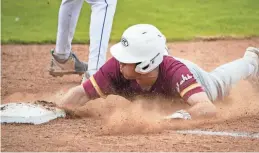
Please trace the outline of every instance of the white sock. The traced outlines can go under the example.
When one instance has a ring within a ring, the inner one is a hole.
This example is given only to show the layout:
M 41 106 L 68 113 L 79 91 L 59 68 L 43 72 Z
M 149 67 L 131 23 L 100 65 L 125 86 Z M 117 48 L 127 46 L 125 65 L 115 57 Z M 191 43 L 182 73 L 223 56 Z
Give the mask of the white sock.
M 70 54 L 56 53 L 54 53 L 58 59 L 63 60 L 67 60 L 69 58 Z

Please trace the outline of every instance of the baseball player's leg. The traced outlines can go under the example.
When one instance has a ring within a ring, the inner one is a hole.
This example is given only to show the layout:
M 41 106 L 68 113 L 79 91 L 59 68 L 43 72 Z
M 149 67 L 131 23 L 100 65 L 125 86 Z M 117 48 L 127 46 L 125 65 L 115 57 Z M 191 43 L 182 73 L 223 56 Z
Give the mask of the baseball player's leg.
M 217 88 L 221 94 L 222 95 L 217 95 L 220 97 L 218 98 L 223 98 L 228 95 L 229 92 L 232 87 L 241 80 L 246 79 L 258 79 L 259 75 L 259 49 L 253 48 L 254 47 L 250 47 L 246 49 L 246 51 L 244 57 L 240 59 L 234 61 L 223 65 L 217 68 L 209 74 L 216 78 L 217 80 Z
M 62 0 L 62 2 L 60 6 L 58 20 L 58 28 L 56 42 L 55 54 L 56 54 L 61 58 L 67 59 L 70 53 L 71 49 L 71 44 L 74 34 L 78 19 L 81 9 L 82 5 L 84 1 L 82 0 Z
M 91 15 L 90 32 L 90 42 L 89 53 L 88 68 L 88 72 L 90 76 L 94 74 L 106 61 L 106 53 L 108 48 L 108 44 L 112 27 L 113 21 L 114 16 L 116 8 L 117 0 L 86 0 L 91 6 L 92 11 Z
M 83 74 L 87 69 L 87 64 L 80 61 L 77 57 L 72 51 L 71 53 L 71 45 L 75 30 L 82 5 L 84 1 L 82 0 L 62 0 L 59 11 L 58 22 L 58 28 L 57 35 L 56 46 L 55 50 L 52 50 L 52 59 L 50 69 L 49 71 L 51 75 L 56 76 L 61 76 L 65 74 Z
M 209 73 L 205 71 L 197 65 L 193 63 L 190 61 L 179 58 L 175 58 L 185 64 L 188 68 L 193 74 L 198 83 L 200 83 L 202 85 L 210 100 L 213 101 L 217 100 L 220 94 L 218 91 L 218 82 L 217 78 L 213 76 Z
M 178 60 L 184 63 L 190 70 L 194 75 L 194 76 L 198 82 L 202 85 L 211 101 L 222 100 L 226 96 L 227 96 L 231 88 L 238 82 L 243 79 L 259 79 L 259 49 L 249 47 L 246 51 L 244 57 L 240 59 L 234 61 L 220 66 L 210 73 L 205 71 L 195 64 L 189 61 L 181 59 L 178 58 Z M 257 82 L 256 86 L 259 86 L 259 82 Z

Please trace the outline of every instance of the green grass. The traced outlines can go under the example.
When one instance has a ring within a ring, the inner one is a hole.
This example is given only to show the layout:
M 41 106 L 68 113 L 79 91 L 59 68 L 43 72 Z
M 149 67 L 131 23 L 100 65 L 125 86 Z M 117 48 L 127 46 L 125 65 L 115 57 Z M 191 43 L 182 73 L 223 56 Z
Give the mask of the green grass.
M 153 24 L 159 28 L 166 36 L 170 40 L 189 40 L 199 36 L 235 36 L 239 37 L 254 36 L 259 36 L 259 0 L 118 0 L 116 14 L 114 19 L 113 28 L 110 40 L 115 41 L 119 40 L 122 33 L 128 26 L 139 23 L 148 23 Z M 2 0 L 2 30 L 1 43 L 54 43 L 56 38 L 57 26 L 57 20 L 59 7 L 61 0 Z M 89 29 L 90 7 L 86 2 L 84 4 L 77 27 L 73 43 L 87 43 L 89 40 Z M 19 21 L 14 20 L 19 17 Z

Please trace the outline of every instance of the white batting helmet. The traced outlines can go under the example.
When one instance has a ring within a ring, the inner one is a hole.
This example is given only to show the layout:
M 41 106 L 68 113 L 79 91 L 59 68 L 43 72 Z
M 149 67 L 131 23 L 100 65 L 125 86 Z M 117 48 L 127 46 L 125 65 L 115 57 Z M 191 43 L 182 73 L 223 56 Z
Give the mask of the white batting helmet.
M 155 26 L 147 24 L 138 24 L 132 26 L 125 30 L 122 36 L 121 41 L 121 42 L 116 44 L 111 47 L 111 53 L 119 62 L 126 63 L 138 63 L 135 69 L 136 72 L 143 74 L 147 73 L 155 69 L 163 60 L 163 54 L 167 54 L 166 39 L 165 37 Z

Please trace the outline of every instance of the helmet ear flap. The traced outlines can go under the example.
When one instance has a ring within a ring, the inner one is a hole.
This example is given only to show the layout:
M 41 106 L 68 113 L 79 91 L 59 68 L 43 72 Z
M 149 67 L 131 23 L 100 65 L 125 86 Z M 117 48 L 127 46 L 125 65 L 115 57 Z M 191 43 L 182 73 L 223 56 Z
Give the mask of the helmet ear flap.
M 155 69 L 155 68 L 159 66 L 159 65 L 163 60 L 163 54 L 159 53 L 153 58 L 153 59 L 139 63 L 136 64 L 135 72 L 136 71 L 138 73 L 145 74 L 150 72 Z
M 150 61 L 145 61 L 143 62 L 142 62 L 136 65 L 135 71 L 138 73 L 144 74 L 146 70 L 150 67 Z

